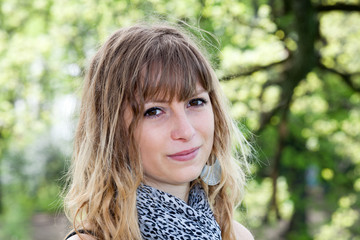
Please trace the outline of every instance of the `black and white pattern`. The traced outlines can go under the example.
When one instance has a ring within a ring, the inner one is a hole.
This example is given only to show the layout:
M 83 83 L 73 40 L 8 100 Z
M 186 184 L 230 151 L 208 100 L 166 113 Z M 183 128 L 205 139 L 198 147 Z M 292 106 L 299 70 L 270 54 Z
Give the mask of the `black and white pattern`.
M 196 185 L 190 190 L 188 203 L 174 196 L 149 186 L 145 185 L 141 185 L 137 190 L 137 208 L 140 228 L 143 239 L 150 240 L 150 239 L 169 240 L 221 240 L 221 230 L 214 217 L 212 210 L 211 210 L 204 191 L 200 185 Z

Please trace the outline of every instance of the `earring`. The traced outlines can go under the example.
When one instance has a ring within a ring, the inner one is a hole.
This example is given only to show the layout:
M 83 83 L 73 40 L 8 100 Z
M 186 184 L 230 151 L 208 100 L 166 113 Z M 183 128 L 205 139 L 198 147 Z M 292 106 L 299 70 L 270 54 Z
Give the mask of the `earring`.
M 207 185 L 212 186 L 219 184 L 221 179 L 221 168 L 219 160 L 218 161 L 217 157 L 213 165 L 209 166 L 210 165 L 205 165 L 200 175 L 201 178 Z

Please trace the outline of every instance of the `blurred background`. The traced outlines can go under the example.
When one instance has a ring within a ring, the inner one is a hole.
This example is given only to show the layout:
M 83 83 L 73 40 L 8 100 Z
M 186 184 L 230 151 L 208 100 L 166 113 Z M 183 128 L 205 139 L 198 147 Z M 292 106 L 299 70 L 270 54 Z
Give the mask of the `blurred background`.
M 239 125 L 257 150 L 257 157 L 254 161 L 245 199 L 236 214 L 238 220 L 250 229 L 257 239 L 325 240 L 360 239 L 360 0 L 354 0 L 124 0 L 0 0 L 0 239 L 23 240 L 62 239 L 70 228 L 62 210 L 62 189 L 64 185 L 64 175 L 71 159 L 72 143 L 84 72 L 91 57 L 102 42 L 117 28 L 130 25 L 140 20 L 158 18 L 173 22 L 181 20 L 215 34 L 198 33 L 200 43 L 207 48 L 223 88 L 232 105 L 231 110 Z

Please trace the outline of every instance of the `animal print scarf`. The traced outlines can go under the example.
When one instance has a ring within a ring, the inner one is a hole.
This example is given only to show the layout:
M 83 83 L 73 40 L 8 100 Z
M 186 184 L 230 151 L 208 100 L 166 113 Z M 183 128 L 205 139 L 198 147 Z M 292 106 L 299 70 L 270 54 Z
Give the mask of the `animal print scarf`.
M 204 191 L 200 185 L 196 185 L 190 190 L 188 203 L 174 196 L 149 186 L 145 185 L 141 185 L 137 190 L 137 209 L 140 229 L 143 239 L 147 240 L 151 239 L 168 240 L 221 240 L 221 230 L 214 217 L 212 210 L 211 210 Z

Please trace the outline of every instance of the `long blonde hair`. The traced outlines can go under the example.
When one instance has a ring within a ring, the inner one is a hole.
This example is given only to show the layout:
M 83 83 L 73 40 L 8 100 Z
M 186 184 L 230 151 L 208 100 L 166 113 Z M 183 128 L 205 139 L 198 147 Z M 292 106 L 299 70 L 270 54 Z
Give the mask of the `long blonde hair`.
M 112 34 L 95 55 L 87 72 L 84 85 L 80 115 L 75 137 L 73 160 L 69 175 L 71 179 L 65 201 L 65 210 L 75 229 L 84 229 L 91 230 L 92 234 L 99 239 L 141 239 L 136 208 L 136 190 L 144 178 L 138 148 L 134 139 L 134 131 L 142 115 L 144 103 L 150 97 L 177 98 L 181 100 L 189 99 L 195 92 L 195 86 L 198 81 L 209 94 L 213 108 L 215 123 L 214 142 L 209 164 L 215 156 L 219 159 L 222 169 L 222 178 L 220 184 L 213 186 L 208 186 L 199 179 L 195 181 L 202 184 L 207 193 L 210 204 L 222 231 L 222 238 L 226 240 L 235 239 L 233 235 L 233 210 L 241 201 L 246 178 L 244 167 L 247 168 L 246 158 L 247 142 L 229 116 L 225 99 L 222 95 L 219 82 L 210 64 L 193 40 L 176 27 L 162 24 L 152 25 L 141 24 L 121 29 Z M 131 110 L 133 118 L 129 126 L 125 124 L 124 112 Z M 240 152 L 241 157 L 235 160 L 234 152 Z M 236 151 L 231 148 L 235 145 Z

